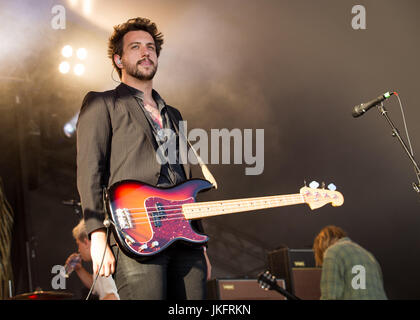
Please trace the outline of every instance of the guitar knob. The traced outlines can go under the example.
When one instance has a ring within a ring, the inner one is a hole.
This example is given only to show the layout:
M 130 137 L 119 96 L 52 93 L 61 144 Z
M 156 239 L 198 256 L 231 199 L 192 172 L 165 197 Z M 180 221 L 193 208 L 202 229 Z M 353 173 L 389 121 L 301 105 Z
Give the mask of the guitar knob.
M 159 242 L 157 241 L 153 241 L 151 245 L 152 248 L 159 246 Z
M 143 244 L 143 245 L 139 247 L 139 251 L 142 251 L 148 248 L 147 244 Z
M 328 189 L 331 191 L 335 191 L 337 189 L 335 185 L 332 183 L 331 182 L 328 186 Z
M 310 188 L 315 189 L 319 187 L 319 183 L 315 181 L 312 181 L 309 185 Z

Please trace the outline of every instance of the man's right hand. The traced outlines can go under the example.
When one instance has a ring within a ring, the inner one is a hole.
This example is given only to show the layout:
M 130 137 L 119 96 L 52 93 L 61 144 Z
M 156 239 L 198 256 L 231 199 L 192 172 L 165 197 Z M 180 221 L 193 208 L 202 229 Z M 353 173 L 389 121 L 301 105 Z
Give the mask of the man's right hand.
M 93 267 L 93 272 L 95 276 L 99 271 L 99 275 L 107 277 L 114 273 L 115 269 L 115 259 L 113 254 L 108 244 L 107 243 L 106 234 L 104 230 L 98 230 L 91 233 L 91 255 Z M 104 252 L 106 249 L 102 268 L 99 270 Z

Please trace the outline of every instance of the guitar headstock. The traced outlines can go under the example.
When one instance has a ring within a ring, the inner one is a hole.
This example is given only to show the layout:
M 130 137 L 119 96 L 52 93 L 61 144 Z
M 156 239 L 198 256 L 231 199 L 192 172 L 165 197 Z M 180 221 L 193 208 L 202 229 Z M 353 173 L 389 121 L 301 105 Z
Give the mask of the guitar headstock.
M 258 283 L 259 283 L 261 288 L 265 290 L 272 290 L 277 286 L 276 277 L 272 275 L 269 271 L 267 271 L 260 273 L 258 276 Z
M 309 205 L 312 210 L 317 209 L 329 203 L 333 206 L 340 206 L 344 203 L 344 199 L 343 195 L 339 192 L 335 190 L 335 186 L 331 183 L 328 187 L 328 189 L 322 188 L 320 189 L 318 188 L 319 184 L 315 182 L 311 182 L 310 187 L 302 187 L 300 190 L 300 194 L 303 195 L 305 202 Z

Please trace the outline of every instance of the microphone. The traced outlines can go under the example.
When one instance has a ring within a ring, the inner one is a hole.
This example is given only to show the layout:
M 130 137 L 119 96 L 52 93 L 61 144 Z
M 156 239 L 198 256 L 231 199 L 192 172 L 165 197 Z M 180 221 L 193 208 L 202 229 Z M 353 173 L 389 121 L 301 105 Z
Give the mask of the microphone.
M 352 112 L 352 116 L 356 118 L 362 115 L 366 112 L 371 108 L 379 104 L 383 101 L 387 99 L 392 95 L 396 93 L 394 92 L 387 92 L 382 95 L 378 96 L 377 98 L 370 101 L 366 103 L 363 103 L 359 105 L 355 106 Z

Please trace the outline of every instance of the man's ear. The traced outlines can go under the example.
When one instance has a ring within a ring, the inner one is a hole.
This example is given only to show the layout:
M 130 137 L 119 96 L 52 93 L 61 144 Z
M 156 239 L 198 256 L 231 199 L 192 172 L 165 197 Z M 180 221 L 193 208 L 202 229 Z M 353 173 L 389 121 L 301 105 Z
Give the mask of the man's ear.
M 83 240 L 83 244 L 87 246 L 88 245 L 90 244 L 90 240 L 88 238 L 84 238 Z
M 120 68 L 122 68 L 122 64 L 121 57 L 119 55 L 115 54 L 114 55 L 114 61 L 116 65 Z

